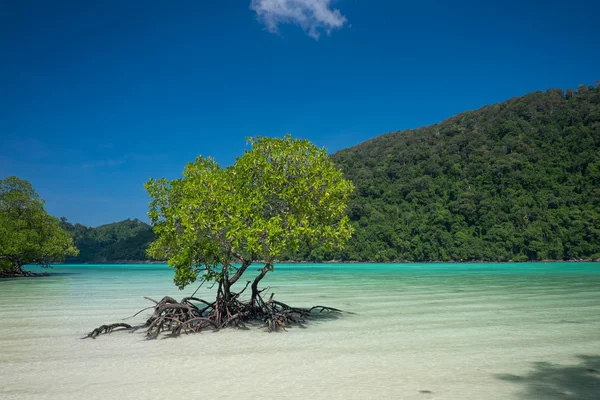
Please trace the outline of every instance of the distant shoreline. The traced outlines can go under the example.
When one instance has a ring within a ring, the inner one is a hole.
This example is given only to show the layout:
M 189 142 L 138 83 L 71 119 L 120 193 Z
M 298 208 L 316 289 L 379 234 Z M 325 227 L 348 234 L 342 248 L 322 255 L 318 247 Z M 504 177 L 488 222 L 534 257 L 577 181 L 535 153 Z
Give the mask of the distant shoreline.
M 486 263 L 493 264 L 515 264 L 538 263 L 572 263 L 595 262 L 600 263 L 600 258 L 595 259 L 581 259 L 559 260 L 520 261 L 497 261 L 481 260 L 459 261 L 398 261 L 388 262 L 366 261 L 341 261 L 333 260 L 317 262 L 307 261 L 277 261 L 278 264 L 344 264 L 348 265 L 369 264 L 466 264 Z M 51 264 L 56 266 L 81 265 L 109 265 L 120 264 L 141 265 L 145 264 L 150 265 L 167 264 L 167 261 L 151 261 L 117 260 L 110 262 L 106 262 L 66 263 L 61 263 Z M 32 272 L 25 269 L 24 274 L 6 273 L 0 273 L 0 279 L 28 278 L 45 277 L 52 276 L 52 272 Z M 263 263 L 263 261 L 256 261 L 257 265 Z
M 594 259 L 590 258 L 588 259 L 549 260 L 523 261 L 515 261 L 511 260 L 505 261 L 481 260 L 470 260 L 464 261 L 460 260 L 438 261 L 411 261 L 405 260 L 383 261 L 344 261 L 336 260 L 314 261 L 304 261 L 282 260 L 275 261 L 275 263 L 286 264 L 447 264 L 492 263 L 548 263 L 569 262 L 573 263 L 582 262 L 600 262 L 600 258 Z M 58 263 L 52 265 L 67 265 L 71 264 L 78 265 L 86 265 L 133 264 L 168 264 L 167 260 L 145 260 L 141 261 L 135 260 L 116 260 L 108 262 L 78 262 Z M 265 262 L 261 260 L 256 260 L 257 265 Z

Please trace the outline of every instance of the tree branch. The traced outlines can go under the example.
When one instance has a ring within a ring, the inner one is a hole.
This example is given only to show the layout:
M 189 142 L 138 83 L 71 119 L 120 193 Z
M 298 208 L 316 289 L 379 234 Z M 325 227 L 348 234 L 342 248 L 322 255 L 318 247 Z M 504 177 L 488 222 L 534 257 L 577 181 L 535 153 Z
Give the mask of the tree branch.
M 252 261 L 248 260 L 244 260 L 241 267 L 237 270 L 233 277 L 229 279 L 229 286 L 233 285 L 233 284 L 239 280 L 239 279 L 250 265 L 252 264 Z

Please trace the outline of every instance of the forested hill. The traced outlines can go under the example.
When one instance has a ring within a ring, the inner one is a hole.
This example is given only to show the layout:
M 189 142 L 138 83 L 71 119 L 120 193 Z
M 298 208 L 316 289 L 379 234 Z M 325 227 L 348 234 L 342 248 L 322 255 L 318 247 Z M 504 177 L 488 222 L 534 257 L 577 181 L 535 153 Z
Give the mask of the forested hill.
M 536 92 L 498 104 L 460 114 L 436 125 L 386 134 L 335 154 L 333 158 L 356 187 L 349 213 L 357 231 L 346 250 L 340 253 L 326 253 L 322 249 L 304 250 L 302 257 L 315 260 L 333 258 L 347 260 L 530 260 L 600 258 L 600 88 L 580 86 L 579 90 Z
M 356 231 L 345 250 L 332 252 L 319 248 L 304 248 L 288 258 L 296 260 L 392 261 L 507 260 L 579 259 L 600 258 L 600 88 L 580 86 L 579 90 L 536 92 L 498 104 L 460 114 L 436 125 L 386 134 L 334 154 L 333 159 L 357 186 L 348 211 Z M 128 220 L 93 228 L 70 224 L 63 219 L 63 225 L 73 236 L 81 254 L 66 261 L 71 262 L 146 261 L 145 250 L 154 237 L 150 226 L 137 220 Z
M 73 236 L 76 247 L 81 251 L 77 257 L 67 257 L 66 262 L 75 263 L 98 263 L 134 261 L 140 262 L 147 260 L 146 249 L 155 236 L 150 225 L 136 219 L 117 222 L 92 228 L 79 224 L 72 224 L 61 218 L 61 225 Z

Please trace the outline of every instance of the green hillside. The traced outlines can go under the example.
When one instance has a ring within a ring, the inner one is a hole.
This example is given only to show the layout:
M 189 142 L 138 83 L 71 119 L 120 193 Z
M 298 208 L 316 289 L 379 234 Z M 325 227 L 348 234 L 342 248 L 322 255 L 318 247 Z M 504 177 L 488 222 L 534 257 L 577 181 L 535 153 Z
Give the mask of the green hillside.
M 296 260 L 393 261 L 508 260 L 579 259 L 600 258 L 600 88 L 581 86 L 578 91 L 558 89 L 533 93 L 498 104 L 460 114 L 436 125 L 385 134 L 331 156 L 356 186 L 349 210 L 356 232 L 345 250 L 336 252 L 306 247 L 288 258 Z M 69 258 L 69 262 L 141 261 L 146 259 L 145 250 L 154 237 L 149 225 L 137 220 L 128 220 L 93 228 L 70 224 L 63 220 L 64 227 L 71 232 L 80 251 L 80 256 Z
M 149 244 L 155 237 L 150 225 L 136 219 L 122 221 L 104 225 L 94 228 L 87 227 L 80 224 L 73 225 L 63 218 L 61 221 L 63 228 L 70 232 L 75 242 L 76 247 L 81 251 L 77 257 L 68 257 L 66 261 L 72 263 L 100 263 L 122 261 L 143 261 L 147 260 L 145 252 Z
M 580 86 L 579 90 L 536 92 L 498 104 L 460 114 L 436 125 L 383 135 L 333 155 L 333 159 L 357 186 L 350 210 L 356 233 L 344 252 L 326 253 L 321 249 L 306 249 L 296 257 L 314 260 L 330 259 L 391 261 L 396 260 L 530 260 L 600 258 L 600 88 Z

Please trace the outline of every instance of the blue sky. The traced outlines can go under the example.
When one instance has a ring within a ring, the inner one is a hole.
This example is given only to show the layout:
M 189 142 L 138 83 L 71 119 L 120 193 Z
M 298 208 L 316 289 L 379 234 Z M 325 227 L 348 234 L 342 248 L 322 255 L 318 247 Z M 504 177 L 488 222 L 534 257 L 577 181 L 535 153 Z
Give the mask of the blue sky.
M 13 174 L 30 181 L 43 197 L 51 214 L 93 226 L 128 218 L 146 219 L 148 198 L 142 185 L 149 177 L 178 177 L 186 163 L 200 154 L 213 157 L 226 166 L 246 149 L 245 137 L 256 135 L 280 136 L 288 132 L 335 151 L 387 132 L 437 123 L 454 114 L 511 98 L 531 91 L 589 85 L 600 79 L 600 3 L 596 1 L 489 1 L 421 2 L 338 0 L 245 0 L 149 2 L 145 1 L 59 2 L 18 0 L 0 7 L 0 179 Z

